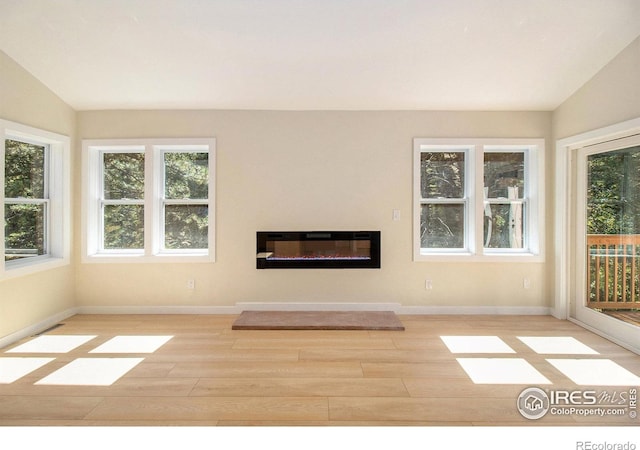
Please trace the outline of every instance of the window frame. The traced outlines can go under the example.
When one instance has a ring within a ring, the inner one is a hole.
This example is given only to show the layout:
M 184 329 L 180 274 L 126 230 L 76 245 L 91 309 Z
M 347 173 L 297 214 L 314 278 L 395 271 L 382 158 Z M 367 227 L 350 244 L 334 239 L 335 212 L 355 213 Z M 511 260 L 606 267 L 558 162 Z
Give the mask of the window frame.
M 44 253 L 27 259 L 45 257 L 50 254 L 50 239 L 49 235 L 51 215 L 50 212 L 50 163 L 51 153 L 50 144 L 41 142 L 31 139 L 13 139 L 8 136 L 4 138 L 5 154 L 3 172 L 6 167 L 6 142 L 9 140 L 29 145 L 39 146 L 43 148 L 43 191 L 41 197 L 6 197 L 6 191 L 4 198 L 4 206 L 11 205 L 42 205 L 43 209 L 43 243 Z M 5 263 L 9 267 L 21 265 L 21 259 L 7 262 L 5 258 Z M 4 252 L 7 251 L 5 242 Z
M 127 139 L 83 140 L 83 200 L 82 229 L 83 233 L 82 250 L 82 263 L 128 262 L 215 262 L 215 221 L 216 143 L 215 138 L 183 138 L 181 139 Z M 164 249 L 164 152 L 189 152 L 208 153 L 209 182 L 208 187 L 208 244 L 208 249 Z M 133 249 L 104 249 L 102 243 L 103 224 L 101 211 L 103 180 L 101 156 L 108 152 L 136 153 L 141 151 L 145 154 L 145 193 L 142 203 L 144 207 L 144 246 L 143 250 Z
M 461 255 L 470 253 L 470 249 L 474 246 L 473 234 L 468 232 L 475 224 L 474 215 L 470 213 L 471 207 L 474 201 L 474 192 L 473 188 L 475 163 L 474 146 L 470 145 L 428 145 L 427 149 L 418 152 L 417 157 L 418 161 L 416 162 L 418 175 L 417 180 L 418 216 L 418 222 L 417 226 L 418 232 L 418 245 L 420 246 L 421 254 L 428 256 L 438 255 L 443 253 L 450 254 L 457 254 Z M 450 198 L 422 198 L 421 187 L 421 157 L 424 152 L 435 153 L 464 153 L 464 186 L 462 197 Z M 463 246 L 454 248 L 435 248 L 437 247 L 425 248 L 421 248 L 421 207 L 429 204 L 450 205 L 463 205 Z
M 212 174 L 211 157 L 211 153 L 207 151 L 203 151 L 203 147 L 198 145 L 160 145 L 156 147 L 158 151 L 157 164 L 155 172 L 159 184 L 158 189 L 161 194 L 155 199 L 159 203 L 158 207 L 160 216 L 158 224 L 160 231 L 161 238 L 157 244 L 158 252 L 167 255 L 181 255 L 188 254 L 205 255 L 208 249 L 167 249 L 165 229 L 166 221 L 166 206 L 181 205 L 206 205 L 208 208 L 208 216 L 211 217 L 211 197 L 212 193 L 211 188 L 212 182 L 215 178 Z M 209 190 L 207 198 L 189 199 L 170 199 L 166 198 L 166 168 L 164 156 L 168 153 L 208 153 L 209 173 Z M 209 236 L 209 242 L 211 242 L 211 236 Z
M 43 130 L 0 118 L 0 221 L 3 225 L 2 239 L 0 239 L 0 252 L 3 256 L 3 262 L 0 266 L 0 279 L 22 276 L 63 266 L 70 264 L 71 245 L 70 156 L 70 138 L 64 135 Z M 6 199 L 4 190 L 5 186 L 5 150 L 6 139 L 45 147 L 44 172 L 44 199 Z M 5 236 L 4 223 L 5 205 L 9 203 L 40 203 L 45 205 L 44 228 L 45 254 L 36 256 L 9 261 L 4 261 L 5 247 Z
M 524 210 L 522 223 L 523 231 L 523 244 L 522 248 L 494 248 L 484 246 L 485 241 L 484 228 L 483 226 L 482 245 L 484 254 L 499 254 L 497 255 L 512 254 L 517 255 L 531 253 L 530 246 L 532 228 L 533 224 L 529 222 L 530 211 L 531 182 L 533 177 L 531 175 L 531 167 L 532 151 L 530 146 L 506 145 L 485 145 L 482 152 L 483 160 L 482 164 L 484 168 L 484 156 L 488 153 L 523 153 L 524 173 L 522 198 L 513 199 L 497 197 L 483 197 L 483 209 L 488 205 L 508 205 L 521 204 Z M 485 188 L 484 183 L 484 169 L 483 172 L 483 189 Z
M 424 261 L 455 261 L 468 262 L 473 261 L 496 262 L 544 262 L 544 237 L 545 227 L 544 204 L 545 191 L 544 180 L 544 139 L 516 139 L 500 138 L 496 139 L 472 138 L 455 139 L 443 138 L 414 138 L 413 177 L 413 260 L 417 262 Z M 421 196 L 421 153 L 432 151 L 459 151 L 464 148 L 468 153 L 468 165 L 465 169 L 465 189 L 468 200 L 465 224 L 465 249 L 430 248 L 422 248 L 420 236 L 421 230 L 421 205 L 426 204 Z M 527 213 L 523 219 L 524 244 L 522 249 L 484 247 L 484 210 L 485 206 L 484 187 L 484 154 L 499 152 L 521 152 L 525 152 L 525 190 L 522 200 L 526 200 Z
M 144 192 L 142 199 L 128 199 L 124 198 L 118 199 L 105 199 L 105 167 L 104 160 L 106 154 L 132 154 L 141 153 L 145 158 L 145 174 L 146 174 L 146 151 L 144 146 L 123 146 L 119 148 L 112 148 L 112 147 L 100 149 L 98 154 L 99 162 L 99 177 L 98 181 L 99 191 L 98 196 L 100 204 L 97 210 L 98 212 L 97 224 L 99 228 L 98 232 L 97 247 L 97 253 L 104 255 L 110 255 L 121 256 L 125 255 L 138 256 L 143 256 L 145 251 L 143 242 L 143 248 L 137 249 L 109 249 L 104 247 L 105 235 L 104 210 L 106 206 L 121 206 L 142 205 L 145 210 L 145 202 L 146 192 Z M 146 175 L 144 175 L 146 183 Z M 144 221 L 146 224 L 146 216 Z

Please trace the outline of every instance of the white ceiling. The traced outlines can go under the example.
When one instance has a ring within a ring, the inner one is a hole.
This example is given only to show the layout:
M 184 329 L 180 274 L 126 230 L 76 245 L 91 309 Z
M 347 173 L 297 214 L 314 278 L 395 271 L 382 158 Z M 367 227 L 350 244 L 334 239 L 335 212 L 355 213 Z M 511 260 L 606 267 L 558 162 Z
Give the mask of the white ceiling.
M 264 109 L 310 109 L 553 110 L 640 34 L 640 0 L 0 0 L 0 48 L 77 110 L 151 108 Z

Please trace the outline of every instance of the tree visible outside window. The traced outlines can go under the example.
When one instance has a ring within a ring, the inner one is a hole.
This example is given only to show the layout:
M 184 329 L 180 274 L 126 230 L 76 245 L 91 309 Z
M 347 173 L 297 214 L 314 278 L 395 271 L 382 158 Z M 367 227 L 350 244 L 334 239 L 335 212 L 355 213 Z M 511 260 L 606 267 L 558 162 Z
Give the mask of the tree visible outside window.
M 70 259 L 70 141 L 67 136 L 0 119 L 0 222 L 3 232 L 0 242 L 0 253 L 4 259 L 0 266 L 0 279 L 20 276 L 67 265 Z
M 47 242 L 48 216 L 48 197 L 47 168 L 48 146 L 7 139 L 5 143 L 4 168 L 4 179 L 5 261 L 10 261 L 48 254 Z
M 208 249 L 208 220 L 209 214 L 208 198 L 209 174 L 208 153 L 181 152 L 164 152 L 164 197 L 163 201 L 164 217 L 164 249 Z
M 99 257 L 111 258 L 158 257 L 170 262 L 170 256 L 175 256 L 185 260 L 189 257 L 209 261 L 213 261 L 213 231 L 210 226 L 213 221 L 213 186 L 215 141 L 211 139 L 192 139 L 176 140 L 84 141 L 86 190 L 85 194 L 86 214 L 84 252 L 85 260 L 99 261 Z
M 442 151 L 434 152 L 428 151 L 421 154 L 420 162 L 421 166 L 421 192 L 420 235 L 421 247 L 428 248 L 438 248 L 461 249 L 465 247 L 465 220 L 467 199 L 465 189 L 465 152 Z
M 414 139 L 414 231 L 414 260 L 428 260 L 434 256 L 480 257 L 485 258 L 512 256 L 528 257 L 541 255 L 541 241 L 544 225 L 542 205 L 544 200 L 543 169 L 543 140 L 426 139 Z
M 102 159 L 103 165 L 103 199 L 102 203 L 103 231 L 103 249 L 144 249 L 144 224 L 145 164 L 144 153 L 115 153 L 105 152 Z
M 489 152 L 484 152 L 484 240 L 484 248 L 509 249 L 520 249 L 525 247 L 525 217 L 526 213 L 525 182 L 525 151 Z
M 587 234 L 606 234 L 610 235 L 627 234 L 640 234 L 640 147 L 632 147 L 620 150 L 590 155 L 587 161 L 588 167 L 587 200 Z

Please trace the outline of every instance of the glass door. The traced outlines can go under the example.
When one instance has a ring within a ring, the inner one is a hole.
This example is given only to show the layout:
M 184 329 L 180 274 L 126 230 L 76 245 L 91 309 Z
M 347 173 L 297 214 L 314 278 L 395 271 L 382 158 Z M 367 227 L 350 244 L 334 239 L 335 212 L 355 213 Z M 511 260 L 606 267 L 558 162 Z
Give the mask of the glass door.
M 640 329 L 640 140 L 638 136 L 585 147 L 578 152 L 577 220 L 576 265 L 577 298 L 575 308 L 575 317 L 582 322 L 613 337 L 623 340 L 638 334 Z

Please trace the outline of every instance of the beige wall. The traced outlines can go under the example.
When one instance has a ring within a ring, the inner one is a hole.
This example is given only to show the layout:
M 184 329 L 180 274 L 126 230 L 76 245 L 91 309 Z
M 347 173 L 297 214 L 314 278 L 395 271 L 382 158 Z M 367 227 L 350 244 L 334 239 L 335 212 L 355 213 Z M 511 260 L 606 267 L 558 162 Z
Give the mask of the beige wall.
M 0 338 L 18 331 L 40 322 L 67 310 L 75 305 L 74 269 L 72 265 L 17 278 L 11 278 L 0 281 Z M 43 85 L 4 53 L 0 51 L 0 118 L 72 137 L 75 131 L 75 112 Z
M 634 41 L 588 82 L 554 111 L 553 116 L 554 135 L 557 140 L 640 117 L 640 37 Z
M 414 137 L 543 137 L 551 148 L 551 112 L 286 112 L 252 111 L 98 111 L 78 113 L 78 136 L 84 139 L 162 137 L 217 137 L 217 262 L 208 264 L 77 264 L 77 299 L 80 306 L 230 306 L 238 302 L 395 302 L 408 306 L 437 305 L 458 306 L 546 306 L 551 303 L 545 263 L 418 263 L 412 261 L 412 142 Z M 378 270 L 255 270 L 255 234 L 256 230 L 369 229 L 382 230 L 382 268 Z M 401 221 L 392 222 L 392 209 L 401 209 Z M 196 279 L 196 290 L 186 290 L 187 279 Z M 524 276 L 531 279 L 531 289 L 525 290 L 522 286 Z M 426 292 L 423 280 L 433 279 L 433 289 Z M 75 203 L 80 203 L 80 184 L 77 176 Z M 76 252 L 80 249 L 80 233 L 75 240 Z

